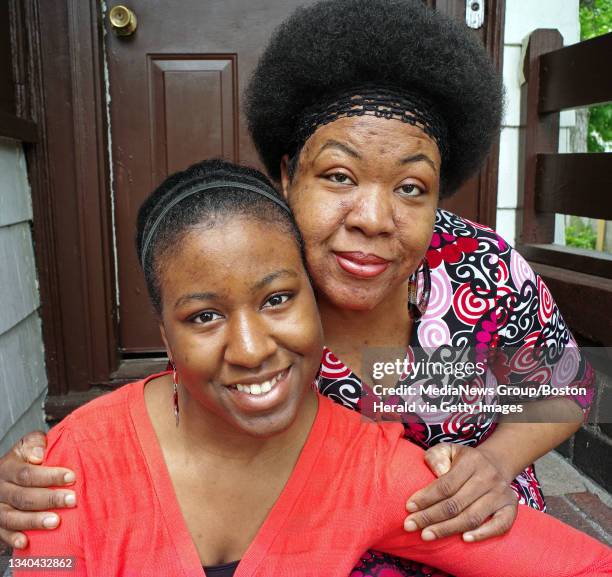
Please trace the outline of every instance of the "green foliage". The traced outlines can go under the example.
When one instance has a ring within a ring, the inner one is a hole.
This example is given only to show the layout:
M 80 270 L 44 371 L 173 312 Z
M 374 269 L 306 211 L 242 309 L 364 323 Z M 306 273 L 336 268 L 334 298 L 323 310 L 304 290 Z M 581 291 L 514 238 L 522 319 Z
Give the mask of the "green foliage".
M 588 152 L 605 152 L 606 150 L 604 143 L 608 143 L 612 142 L 612 104 L 606 104 L 604 105 L 596 106 L 589 108 L 589 123 L 587 141 Z
M 612 0 L 581 0 L 579 12 L 581 32 L 581 40 L 586 40 L 598 36 L 612 32 Z
M 581 39 L 585 40 L 612 32 L 612 0 L 580 0 L 580 7 L 579 11 L 581 31 Z M 606 143 L 612 143 L 612 103 L 598 106 L 591 107 L 589 111 L 589 121 L 587 141 L 587 151 L 592 152 L 606 152 Z
M 565 227 L 565 237 L 566 245 L 580 248 L 591 249 L 595 249 L 597 236 L 590 225 L 585 223 L 580 219 L 576 217 L 571 217 L 570 224 Z

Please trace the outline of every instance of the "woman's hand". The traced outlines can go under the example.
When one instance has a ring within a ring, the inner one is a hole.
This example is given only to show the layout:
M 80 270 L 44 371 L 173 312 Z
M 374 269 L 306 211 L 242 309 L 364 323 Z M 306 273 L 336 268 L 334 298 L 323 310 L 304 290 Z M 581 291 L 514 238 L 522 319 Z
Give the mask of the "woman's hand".
M 59 525 L 59 516 L 55 514 L 44 510 L 76 506 L 76 499 L 73 491 L 44 489 L 44 487 L 69 485 L 75 481 L 75 474 L 67 469 L 41 466 L 47 439 L 43 432 L 34 432 L 26 435 L 5 455 L 0 460 L 0 539 L 10 546 L 20 549 L 26 548 L 28 542 L 26 535 L 18 531 L 33 529 L 53 529 Z
M 425 454 L 425 460 L 430 468 L 439 478 L 409 498 L 406 509 L 411 513 L 404 522 L 404 526 L 407 531 L 422 530 L 421 536 L 425 540 L 432 540 L 463 532 L 463 540 L 467 542 L 479 541 L 503 534 L 509 530 L 516 518 L 518 501 L 509 485 L 510 481 L 507 477 L 490 458 L 484 448 L 473 448 L 457 444 L 441 443 L 429 449 Z

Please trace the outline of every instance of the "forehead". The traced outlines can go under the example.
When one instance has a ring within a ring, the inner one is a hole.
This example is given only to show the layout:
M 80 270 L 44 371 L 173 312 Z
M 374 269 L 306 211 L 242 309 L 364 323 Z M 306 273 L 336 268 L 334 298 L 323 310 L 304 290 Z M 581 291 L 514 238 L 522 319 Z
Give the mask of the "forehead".
M 225 220 L 213 226 L 192 227 L 180 240 L 176 247 L 159 264 L 159 278 L 163 296 L 184 292 L 194 286 L 211 290 L 227 292 L 237 288 L 253 286 L 272 271 L 285 270 L 294 271 L 300 275 L 304 273 L 300 252 L 296 242 L 291 234 L 282 226 L 251 219 L 242 216 Z
M 308 140 L 305 144 L 303 151 L 306 155 L 312 156 L 318 154 L 321 148 L 326 142 L 333 140 L 350 145 L 364 154 L 386 155 L 384 157 L 400 158 L 408 154 L 418 152 L 428 153 L 438 165 L 440 161 L 440 155 L 438 147 L 435 141 L 419 127 L 396 119 L 387 119 L 369 115 L 340 118 L 328 124 L 320 126 Z

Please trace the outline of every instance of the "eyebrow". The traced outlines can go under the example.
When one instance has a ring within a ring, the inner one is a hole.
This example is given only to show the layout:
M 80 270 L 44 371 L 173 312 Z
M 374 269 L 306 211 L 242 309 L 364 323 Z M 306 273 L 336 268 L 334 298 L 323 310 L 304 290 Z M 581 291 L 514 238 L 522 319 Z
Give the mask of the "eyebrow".
M 437 168 L 433 160 L 428 156 L 424 154 L 420 153 L 420 154 L 413 155 L 405 157 L 399 160 L 398 164 L 402 165 L 420 162 L 425 162 L 430 165 L 433 170 L 437 173 Z
M 192 293 L 185 295 L 181 296 L 175 303 L 174 308 L 176 309 L 185 304 L 191 301 L 211 301 L 219 300 L 219 294 L 212 292 L 199 292 L 197 293 Z
M 198 292 L 196 293 L 192 293 L 181 296 L 175 303 L 174 308 L 176 309 L 191 301 L 217 301 L 221 298 L 219 294 L 212 292 Z M 287 269 L 282 269 L 267 275 L 257 282 L 251 289 L 252 293 L 256 292 L 272 282 L 278 278 L 285 277 L 295 278 L 298 276 L 295 271 Z
M 282 269 L 267 275 L 253 286 L 251 290 L 252 293 L 256 292 L 272 282 L 278 278 L 287 277 L 295 278 L 298 276 L 296 272 L 292 270 L 286 269 Z
M 329 140 L 321 147 L 314 160 L 327 149 L 331 148 L 335 148 L 340 150 L 352 157 L 361 160 L 362 158 L 360 154 L 352 148 L 338 141 L 332 139 Z

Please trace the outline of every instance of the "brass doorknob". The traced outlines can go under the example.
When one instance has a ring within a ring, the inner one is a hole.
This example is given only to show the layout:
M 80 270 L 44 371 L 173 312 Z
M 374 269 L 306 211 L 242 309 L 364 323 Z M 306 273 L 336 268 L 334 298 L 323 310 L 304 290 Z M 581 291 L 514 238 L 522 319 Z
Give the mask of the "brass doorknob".
M 109 20 L 114 33 L 119 36 L 129 36 L 133 34 L 137 27 L 137 21 L 135 13 L 130 9 L 123 5 L 116 5 L 109 11 Z

